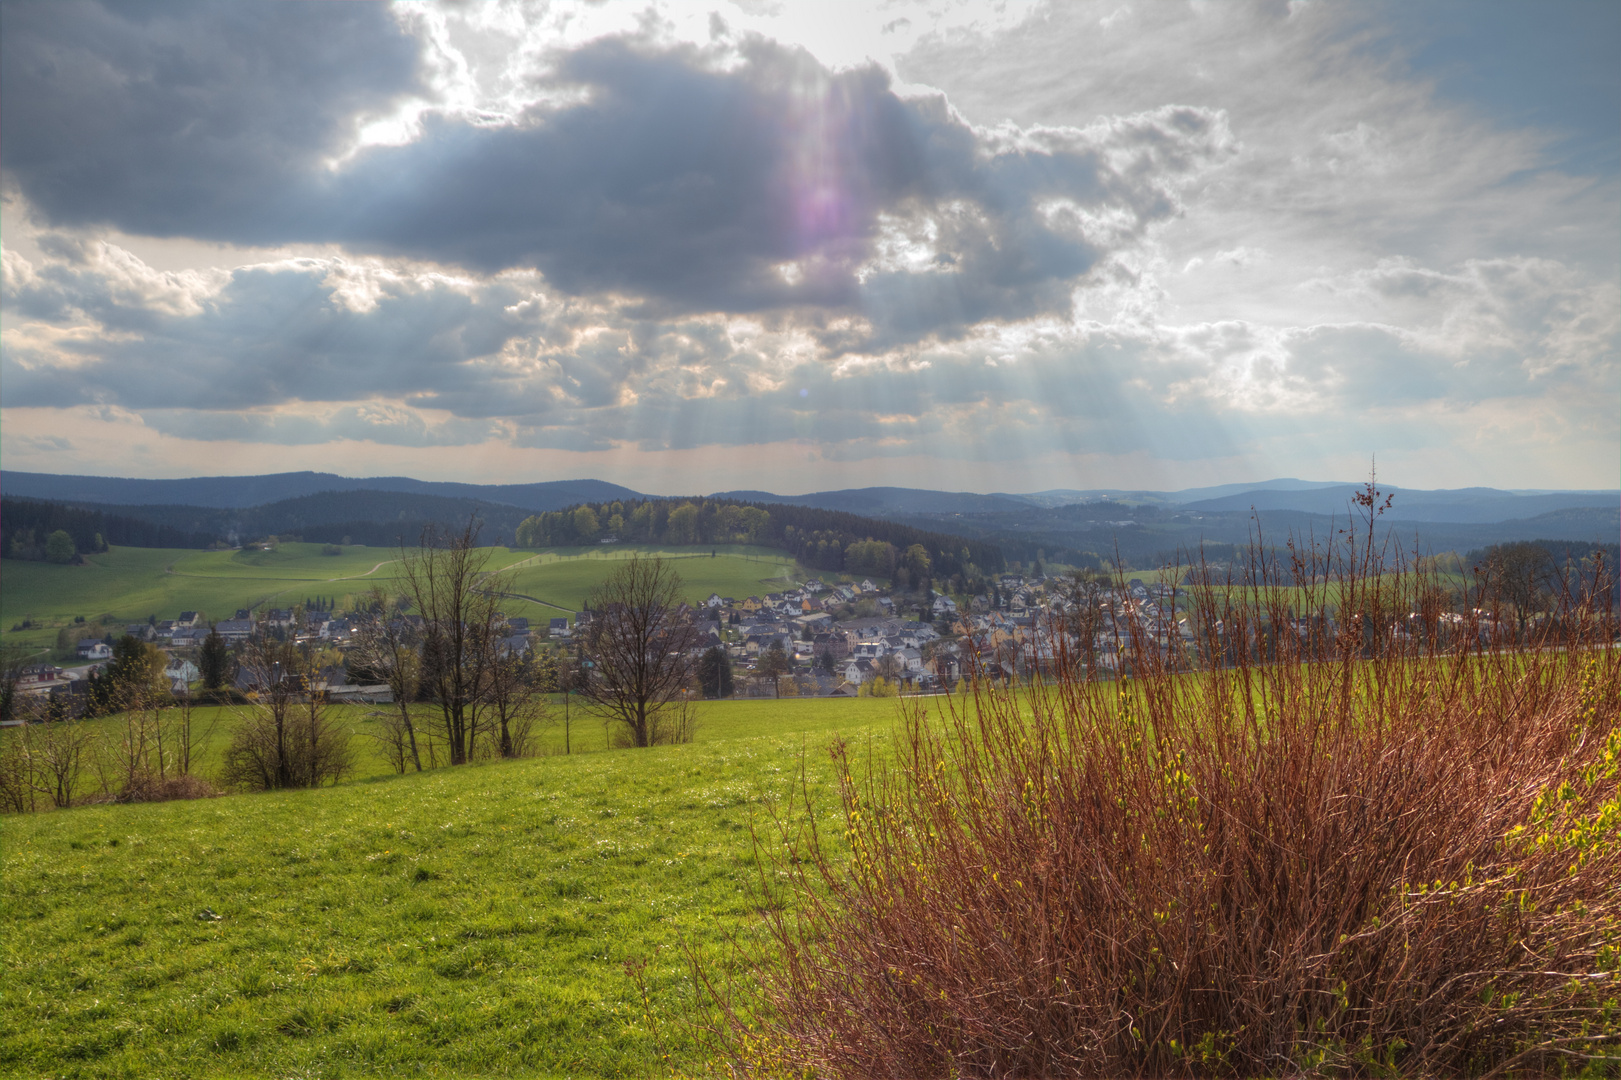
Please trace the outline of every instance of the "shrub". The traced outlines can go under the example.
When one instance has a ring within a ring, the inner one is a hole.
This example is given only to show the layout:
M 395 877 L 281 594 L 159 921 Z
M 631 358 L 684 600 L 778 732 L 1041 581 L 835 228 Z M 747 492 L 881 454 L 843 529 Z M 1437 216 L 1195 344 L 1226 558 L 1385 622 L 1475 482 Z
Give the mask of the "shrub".
M 832 750 L 842 778 L 843 837 L 818 832 L 811 814 L 761 872 L 768 894 L 784 874 L 791 896 L 771 895 L 762 907 L 775 949 L 758 970 L 766 1007 L 752 1012 L 724 999 L 743 1070 L 814 1070 L 817 1076 L 1045 1076 L 1548 1071 L 1614 1053 L 1621 930 L 1621 661 L 1607 617 L 1576 596 L 1527 649 L 1498 648 L 1489 611 L 1413 629 L 1432 583 L 1387 562 L 1374 545 L 1372 487 L 1366 538 L 1294 559 L 1295 591 L 1268 588 L 1278 569 L 1259 562 L 1238 582 L 1202 575 L 1189 604 L 1198 633 L 1188 649 L 1162 650 L 1132 621 L 1122 633 L 1129 679 L 1099 679 L 1089 643 L 1057 632 L 1058 656 L 1018 690 L 981 680 L 931 713 L 912 700 L 891 757 L 859 766 L 842 743 Z
M 858 690 L 858 696 L 882 698 L 898 696 L 899 685 L 881 675 L 876 675 L 869 681 L 861 685 Z
M 288 642 L 253 641 L 244 654 L 244 664 L 256 689 L 256 699 L 241 709 L 222 759 L 221 780 L 228 787 L 251 790 L 315 787 L 338 781 L 353 768 L 354 757 L 348 729 L 331 717 L 322 692 L 309 686 L 309 658 Z
M 272 790 L 284 788 L 314 787 L 337 782 L 352 769 L 354 758 L 348 731 L 329 717 L 323 703 L 305 698 L 297 703 L 261 702 L 242 711 L 222 756 L 221 779 L 226 786 L 246 790 Z

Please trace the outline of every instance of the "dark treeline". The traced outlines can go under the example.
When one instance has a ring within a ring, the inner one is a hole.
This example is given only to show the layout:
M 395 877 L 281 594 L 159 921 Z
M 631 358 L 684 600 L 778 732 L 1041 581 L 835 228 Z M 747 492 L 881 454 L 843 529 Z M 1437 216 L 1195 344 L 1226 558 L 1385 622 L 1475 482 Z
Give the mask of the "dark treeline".
M 526 512 L 520 508 L 470 499 L 370 490 L 320 493 L 244 509 L 179 505 L 79 506 L 24 500 L 75 514 L 100 514 L 104 522 L 117 522 L 102 531 L 106 543 L 138 547 L 207 547 L 215 543 L 233 545 L 274 536 L 311 542 L 389 547 L 416 543 L 425 525 L 464 523 L 472 516 L 482 521 L 484 542 L 497 543 L 509 539 Z M 6 514 L 9 528 L 11 510 L 8 498 Z M 101 550 L 79 546 L 79 551 Z
M 81 554 L 105 551 L 109 545 L 141 547 L 207 548 L 218 538 L 214 535 L 184 530 L 98 509 L 18 497 L 0 498 L 0 549 L 6 557 L 41 557 L 29 554 L 34 548 L 41 548 L 50 535 L 58 531 L 65 532 L 72 538 L 76 551 Z
M 1526 542 L 1545 551 L 1555 567 L 1576 567 L 1601 557 L 1605 566 L 1614 571 L 1621 556 L 1621 544 L 1560 540 L 1539 539 Z M 1494 555 L 1507 545 L 1493 545 L 1488 547 L 1472 550 L 1462 559 L 1466 568 L 1482 567 L 1489 563 Z
M 582 505 L 527 517 L 516 529 L 515 544 L 521 547 L 563 546 L 596 543 L 611 538 L 622 542 L 679 545 L 742 543 L 774 547 L 789 552 L 808 568 L 865 575 L 892 576 L 913 546 L 921 546 L 936 578 L 998 572 L 1006 568 L 1000 546 L 887 521 L 866 518 L 845 512 L 779 504 L 754 504 L 724 498 L 617 501 Z

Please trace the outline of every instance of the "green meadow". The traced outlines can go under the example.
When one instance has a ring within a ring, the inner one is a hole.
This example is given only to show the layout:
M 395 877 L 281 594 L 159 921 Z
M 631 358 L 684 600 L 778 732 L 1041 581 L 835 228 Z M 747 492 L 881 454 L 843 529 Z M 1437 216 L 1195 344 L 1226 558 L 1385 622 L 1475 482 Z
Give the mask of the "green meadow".
M 714 548 L 667 548 L 643 545 L 616 546 L 604 548 L 558 548 L 535 554 L 516 553 L 519 557 L 508 564 L 512 580 L 510 591 L 540 602 L 518 600 L 505 606 L 509 613 L 544 618 L 579 610 L 586 598 L 620 562 L 633 554 L 654 555 L 672 562 L 683 583 L 685 598 L 696 604 L 714 593 L 738 599 L 780 590 L 806 576 L 798 571 L 792 558 L 774 549 L 740 546 L 721 546 Z
M 786 734 L 828 736 L 850 729 L 864 728 L 892 717 L 896 707 L 894 699 L 836 698 L 734 699 L 696 702 L 695 744 Z M 532 736 L 535 756 L 600 753 L 610 749 L 610 738 L 602 722 L 584 709 L 577 696 L 551 695 Z M 389 705 L 338 705 L 329 707 L 328 715 L 350 732 L 355 765 L 343 782 L 364 783 L 395 774 L 378 738 L 384 727 L 380 719 L 396 707 Z M 193 715 L 195 773 L 208 779 L 215 774 L 236 722 L 249 706 L 197 706 Z M 432 704 L 414 704 L 410 708 L 419 733 L 425 767 L 429 761 L 428 745 L 441 715 Z M 125 716 L 117 715 L 77 721 L 105 740 L 118 740 L 125 730 Z M 13 736 L 12 730 L 0 728 L 0 741 Z
M 683 949 L 695 949 L 719 965 L 754 938 L 761 900 L 751 830 L 771 836 L 770 811 L 805 774 L 821 812 L 838 813 L 826 747 L 835 734 L 877 744 L 888 739 L 897 714 L 895 701 L 855 700 L 706 703 L 694 745 L 604 752 L 599 725 L 576 753 L 395 776 L 372 757 L 357 780 L 331 788 L 136 806 L 91 806 L 0 820 L 0 942 L 7 970 L 0 1006 L 0 1075 L 45 1077 L 366 1076 L 644 1076 L 707 1072 L 711 1064 L 691 1033 L 695 998 Z M 627 965 L 647 965 L 639 985 Z M 364 714 L 350 716 L 363 738 Z
M 338 555 L 322 555 L 322 544 L 287 543 L 270 550 L 201 551 L 181 549 L 116 548 L 86 558 L 85 565 L 71 566 L 0 559 L 0 633 L 6 643 L 37 650 L 54 648 L 59 630 L 78 617 L 116 627 L 150 617 L 173 618 L 182 610 L 201 610 L 211 619 L 228 618 L 239 608 L 286 607 L 316 596 L 330 598 L 343 608 L 376 585 L 394 588 L 400 554 L 397 549 L 348 546 Z M 497 547 L 486 549 L 490 570 L 512 572 L 510 614 L 543 618 L 574 611 L 620 561 L 635 552 L 675 559 L 689 599 L 697 602 L 715 591 L 738 598 L 782 587 L 796 576 L 793 561 L 777 550 L 736 546 L 697 550 L 625 545 L 608 548 L 564 548 L 538 553 Z

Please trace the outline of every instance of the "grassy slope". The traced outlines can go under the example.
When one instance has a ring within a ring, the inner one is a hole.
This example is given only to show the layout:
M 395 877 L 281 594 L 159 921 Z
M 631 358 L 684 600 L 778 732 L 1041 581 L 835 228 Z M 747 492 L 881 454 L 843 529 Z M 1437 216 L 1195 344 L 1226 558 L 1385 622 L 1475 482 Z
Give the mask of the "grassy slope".
M 285 544 L 270 552 L 119 548 L 90 557 L 84 566 L 57 566 L 40 562 L 0 561 L 0 623 L 6 643 L 42 648 L 54 646 L 57 629 L 80 614 L 91 620 L 106 615 L 115 623 L 174 617 L 182 610 L 202 610 L 212 618 L 228 618 L 238 607 L 289 606 L 315 595 L 343 599 L 392 582 L 398 551 L 386 548 L 346 547 L 340 556 L 320 555 L 321 544 Z M 560 549 L 542 554 L 498 548 L 489 549 L 491 570 L 514 568 L 515 591 L 573 609 L 630 552 L 655 552 L 658 548 L 629 547 Z M 759 593 L 794 570 L 792 561 L 770 549 L 727 547 L 715 558 L 686 549 L 660 552 L 676 556 L 689 598 L 699 600 L 716 590 L 728 595 Z M 510 613 L 542 618 L 558 613 L 550 608 L 515 600 Z M 40 625 L 35 630 L 9 631 L 26 617 Z
M 896 703 L 882 699 L 832 698 L 789 699 L 778 701 L 767 699 L 740 699 L 699 703 L 694 741 L 700 743 L 789 734 L 813 736 L 878 723 L 893 715 Z M 370 734 L 381 729 L 375 716 L 388 706 L 335 706 L 330 712 L 351 731 L 356 766 L 345 782 L 362 782 L 391 776 L 394 770 Z M 240 710 L 233 707 L 199 707 L 193 716 L 197 736 L 195 772 L 205 777 L 213 777 Z M 602 723 L 583 710 L 577 697 L 569 701 L 569 748 L 573 754 L 604 753 L 608 742 Z M 537 752 L 542 755 L 562 755 L 565 746 L 563 697 L 553 696 L 547 720 L 536 728 Z M 111 716 L 81 722 L 99 732 L 104 739 L 117 740 L 125 728 L 123 716 Z M 424 703 L 412 707 L 425 746 L 439 720 L 438 710 Z M 0 729 L 0 741 L 14 736 L 14 729 Z
M 331 789 L 132 807 L 91 807 L 0 821 L 4 842 L 0 933 L 10 990 L 0 997 L 0 1074 L 32 1076 L 356 1075 L 395 1071 L 423 1075 L 649 1075 L 701 1067 L 701 1056 L 674 1022 L 692 1000 L 679 942 L 720 950 L 728 935 L 747 934 L 756 902 L 748 824 L 794 783 L 802 757 L 829 810 L 827 731 L 885 738 L 895 715 L 893 701 L 737 703 L 708 706 L 696 746 L 535 759 L 349 784 Z M 647 959 L 656 1036 L 622 964 L 629 958 Z
M 564 548 L 521 559 L 513 570 L 513 591 L 531 596 L 571 612 L 577 611 L 590 591 L 601 583 L 616 566 L 633 552 L 659 555 L 674 562 L 674 568 L 683 581 L 686 599 L 697 603 L 715 592 L 738 599 L 781 589 L 796 577 L 793 560 L 776 550 L 736 546 L 703 549 L 618 546 L 604 549 Z M 523 604 L 508 604 L 511 613 L 543 618 L 561 614 L 559 610 L 527 604 L 533 611 L 522 611 Z
M 288 544 L 275 551 L 232 551 L 210 552 L 169 549 L 114 548 L 102 554 L 88 556 L 85 566 L 64 566 L 12 560 L 0 561 L 0 625 L 9 628 L 26 617 L 46 625 L 39 630 L 6 633 L 6 641 L 38 646 L 54 644 L 56 628 L 80 614 L 91 620 L 107 615 L 115 622 L 143 621 L 150 615 L 172 619 L 182 610 L 201 610 L 214 619 L 229 618 L 237 608 L 263 604 L 292 605 L 311 595 L 338 596 L 367 588 L 387 567 L 368 577 L 375 566 L 396 557 L 390 549 L 346 548 L 341 556 L 321 556 L 319 545 Z

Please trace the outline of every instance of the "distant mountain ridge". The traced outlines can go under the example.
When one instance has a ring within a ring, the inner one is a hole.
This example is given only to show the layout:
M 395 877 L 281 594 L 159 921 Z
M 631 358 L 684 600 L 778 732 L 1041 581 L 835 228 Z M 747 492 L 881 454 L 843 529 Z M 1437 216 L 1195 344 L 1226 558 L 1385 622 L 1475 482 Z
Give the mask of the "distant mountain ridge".
M 144 505 L 191 506 L 218 509 L 245 509 L 295 498 L 340 491 L 378 491 L 502 503 L 533 511 L 560 509 L 583 502 L 646 497 L 619 485 L 590 479 L 495 485 L 426 481 L 405 477 L 352 478 L 310 471 L 250 476 L 151 480 L 4 471 L 0 473 L 0 491 L 10 495 L 74 503 L 107 503 L 129 506 Z
M 1358 484 L 1284 479 L 1163 492 L 1122 489 L 1052 490 L 1027 494 L 954 492 L 878 486 L 789 496 L 751 490 L 722 493 L 730 499 L 780 506 L 785 513 L 852 515 L 838 526 L 843 534 L 877 536 L 896 526 L 961 539 L 996 552 L 995 559 L 1083 566 L 1166 564 L 1187 551 L 1242 547 L 1261 534 L 1275 544 L 1290 536 L 1327 538 L 1350 517 Z M 0 471 L 0 495 L 48 500 L 67 511 L 93 510 L 130 523 L 118 526 L 134 536 L 143 526 L 232 543 L 265 535 L 300 536 L 309 541 L 387 546 L 414 541 L 428 523 L 454 525 L 478 517 L 486 543 L 514 539 L 524 518 L 584 505 L 697 496 L 647 496 L 622 486 L 589 479 L 496 485 L 422 481 L 404 477 L 352 478 L 317 472 L 147 481 Z M 1488 488 L 1424 491 L 1388 487 L 1395 503 L 1380 520 L 1380 532 L 1403 551 L 1469 551 L 1516 539 L 1613 544 L 1621 530 L 1621 491 L 1511 492 Z
M 186 507 L 240 511 L 337 492 L 379 492 L 507 506 L 532 513 L 615 500 L 680 497 L 647 495 L 620 485 L 592 479 L 489 485 L 392 477 L 355 478 L 310 471 L 239 477 L 202 477 L 167 480 L 131 479 L 0 471 L 0 493 L 73 504 L 112 504 L 125 512 L 140 506 Z M 1055 489 L 1025 494 L 953 492 L 895 487 L 847 489 L 786 496 L 760 490 L 717 492 L 716 497 L 838 511 L 891 520 L 930 518 L 936 528 L 958 514 L 1003 521 L 1012 528 L 1032 511 L 1101 502 L 1122 503 L 1120 517 L 1129 517 L 1129 505 L 1153 505 L 1189 514 L 1297 513 L 1344 518 L 1359 484 L 1279 478 L 1265 481 L 1160 492 L 1135 489 Z M 1621 490 L 1511 492 L 1486 487 L 1428 491 L 1384 486 L 1382 490 L 1396 497 L 1389 517 L 1406 522 L 1473 526 L 1531 519 L 1565 511 L 1609 511 L 1621 506 Z M 356 500 L 372 507 L 376 499 Z
M 1530 518 L 1562 510 L 1577 509 L 1610 509 L 1621 505 L 1621 492 L 1579 491 L 1538 494 L 1519 494 L 1488 488 L 1474 488 L 1424 491 L 1391 487 L 1380 489 L 1394 498 L 1389 515 L 1402 521 L 1465 524 L 1483 524 Z M 1285 510 L 1346 517 L 1358 488 L 1350 485 L 1332 485 L 1309 490 L 1250 490 L 1220 497 L 1181 502 L 1180 509 L 1192 512 L 1240 512 L 1248 510 Z

